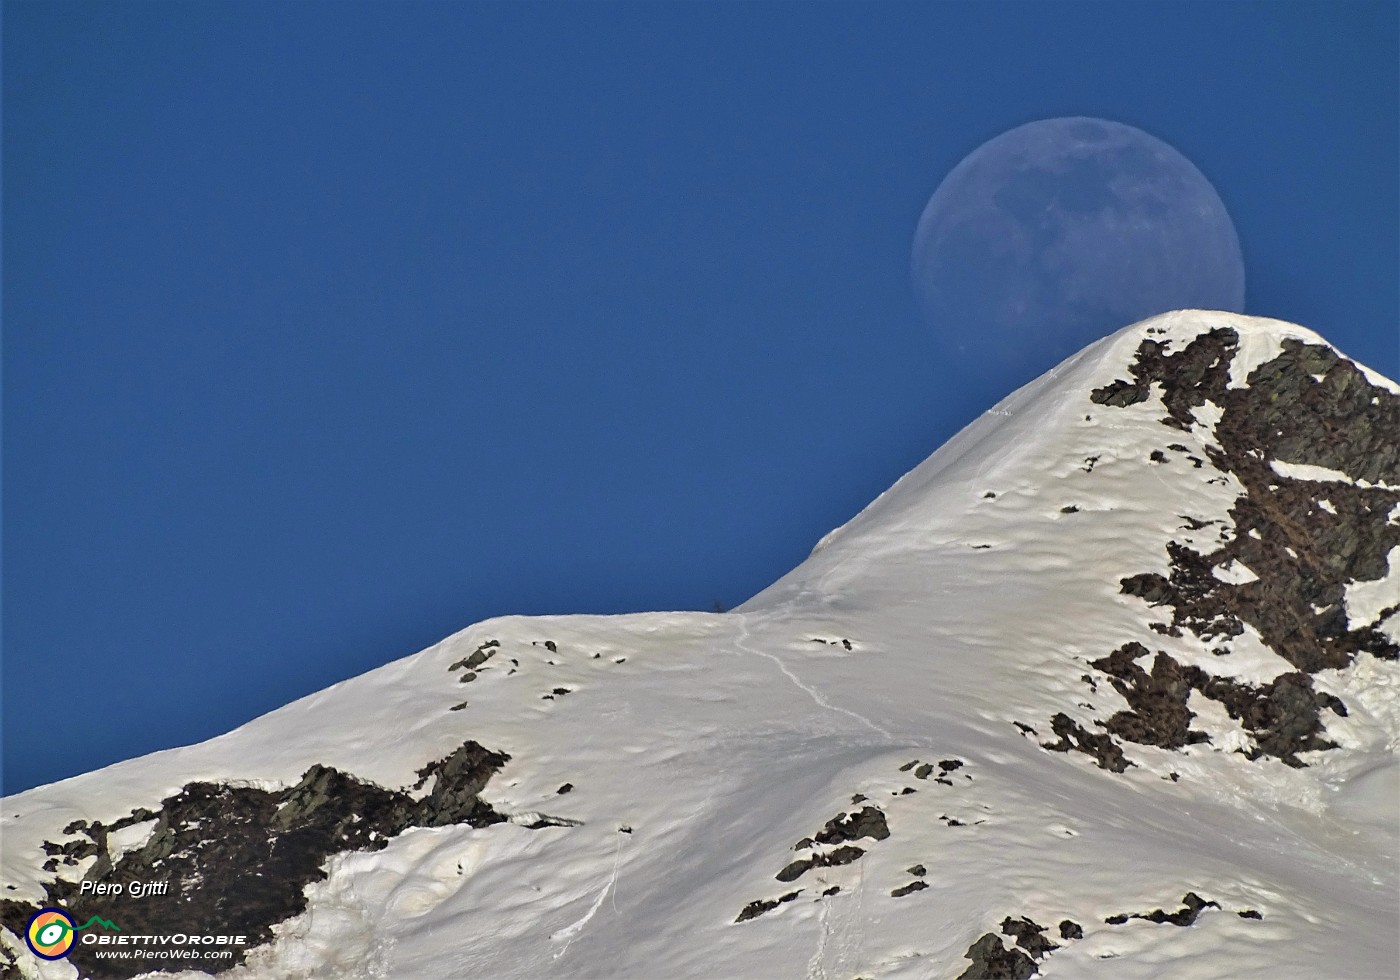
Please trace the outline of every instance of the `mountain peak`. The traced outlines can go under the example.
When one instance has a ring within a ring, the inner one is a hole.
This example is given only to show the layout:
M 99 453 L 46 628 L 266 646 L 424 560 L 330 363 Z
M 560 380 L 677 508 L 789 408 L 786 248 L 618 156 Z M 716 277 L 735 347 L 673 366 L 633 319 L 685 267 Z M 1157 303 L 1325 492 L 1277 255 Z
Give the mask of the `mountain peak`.
M 1225 451 L 1215 430 L 1228 407 L 1223 439 L 1230 446 L 1224 467 L 1241 466 L 1246 455 L 1277 459 L 1282 467 L 1319 466 L 1372 485 L 1400 486 L 1400 385 L 1346 358 L 1310 329 L 1282 321 L 1225 312 L 1186 310 L 1163 314 L 1129 326 L 1088 347 L 995 405 L 902 479 L 846 525 L 828 534 L 814 549 L 814 556 L 845 539 L 873 534 L 918 542 L 920 535 L 909 528 L 910 512 L 922 509 L 944 518 L 948 491 L 1001 479 L 1048 488 L 1067 464 L 1105 465 L 1116 456 L 1138 451 L 1167 453 L 1187 436 L 1197 453 Z M 790 591 L 791 578 L 807 578 L 804 565 L 743 608 Z M 1135 412 L 1111 411 L 1139 405 Z

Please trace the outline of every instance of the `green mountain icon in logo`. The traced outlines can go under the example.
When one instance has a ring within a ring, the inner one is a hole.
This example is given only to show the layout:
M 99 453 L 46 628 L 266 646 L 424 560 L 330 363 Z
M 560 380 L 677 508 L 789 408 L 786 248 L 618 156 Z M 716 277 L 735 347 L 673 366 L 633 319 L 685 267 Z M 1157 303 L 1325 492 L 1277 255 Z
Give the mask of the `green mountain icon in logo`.
M 74 926 L 74 932 L 86 929 L 95 923 L 102 926 L 105 930 L 120 932 L 120 928 L 116 926 L 110 921 L 95 915 L 81 926 Z

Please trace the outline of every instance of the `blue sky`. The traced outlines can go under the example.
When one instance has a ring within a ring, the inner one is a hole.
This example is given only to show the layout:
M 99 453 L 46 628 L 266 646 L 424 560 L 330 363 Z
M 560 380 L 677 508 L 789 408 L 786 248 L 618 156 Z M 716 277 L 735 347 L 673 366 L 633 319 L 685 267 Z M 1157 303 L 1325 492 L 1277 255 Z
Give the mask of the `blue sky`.
M 4 3 L 3 676 L 4 791 L 12 792 L 152 750 L 205 739 L 302 695 L 402 656 L 489 615 L 732 607 L 798 563 L 813 545 L 989 404 L 962 384 L 917 312 L 908 279 L 909 248 L 918 216 L 943 175 L 979 143 L 1030 119 L 1095 115 L 1140 127 L 1176 147 L 1209 177 L 1235 220 L 1247 271 L 1246 311 L 1304 322 L 1371 367 L 1400 376 L 1397 227 L 1397 7 L 1393 2 L 1259 3 L 680 4 Z

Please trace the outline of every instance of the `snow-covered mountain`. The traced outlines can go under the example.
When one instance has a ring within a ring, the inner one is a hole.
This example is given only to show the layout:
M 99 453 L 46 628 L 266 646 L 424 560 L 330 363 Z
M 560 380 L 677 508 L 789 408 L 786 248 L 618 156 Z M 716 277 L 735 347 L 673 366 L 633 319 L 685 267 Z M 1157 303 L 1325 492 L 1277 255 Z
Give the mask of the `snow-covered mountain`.
M 191 967 L 231 978 L 810 977 L 1310 978 L 1396 977 L 1400 960 L 1400 386 L 1344 358 L 1312 332 L 1282 322 L 1187 310 L 1136 324 L 1086 349 L 985 414 L 817 547 L 806 562 L 734 612 L 494 619 L 472 626 L 427 650 L 288 705 L 224 736 L 38 788 L 3 800 L 0 976 L 117 978 Z M 29 919 L 45 905 L 66 910 L 79 930 L 67 959 L 41 961 L 23 939 Z M 177 933 L 215 937 L 191 959 L 159 958 Z M 155 894 L 94 894 L 132 881 Z

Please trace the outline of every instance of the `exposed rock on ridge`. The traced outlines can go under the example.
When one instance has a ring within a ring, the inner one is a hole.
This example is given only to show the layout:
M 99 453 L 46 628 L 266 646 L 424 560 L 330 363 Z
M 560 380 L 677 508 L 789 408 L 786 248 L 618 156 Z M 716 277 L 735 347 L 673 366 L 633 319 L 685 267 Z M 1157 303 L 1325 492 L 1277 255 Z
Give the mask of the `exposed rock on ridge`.
M 199 962 L 208 972 L 223 972 L 241 963 L 247 951 L 272 940 L 272 926 L 306 910 L 305 886 L 325 877 L 325 860 L 335 853 L 379 850 L 408 828 L 465 824 L 480 828 L 507 820 L 477 795 L 510 757 L 468 740 L 452 753 L 418 770 L 417 790 L 433 780 L 430 792 L 418 801 L 404 791 L 385 789 L 328 766 L 313 765 L 296 785 L 277 792 L 237 784 L 192 782 L 153 811 L 142 809 L 108 826 L 78 822 L 65 830 L 82 836 L 66 844 L 45 847 L 70 865 L 92 855 L 97 859 L 81 881 L 97 883 L 170 882 L 170 891 L 133 902 L 111 895 L 83 894 L 82 883 L 56 878 L 47 887 L 47 905 L 59 905 L 79 921 L 95 915 L 115 921 L 125 934 L 167 935 L 179 932 L 248 937 L 248 946 L 201 946 L 199 951 L 229 950 L 229 958 Z M 180 959 L 98 959 L 90 946 L 78 944 L 68 958 L 88 976 L 100 980 L 189 968 L 189 961 Z M 108 851 L 108 834 L 149 820 L 155 824 L 144 844 L 112 861 Z M 39 906 L 0 899 L 0 922 L 19 936 Z
M 1205 552 L 1176 541 L 1168 543 L 1169 575 L 1146 572 L 1122 578 L 1121 592 L 1170 610 L 1171 622 L 1153 628 L 1177 637 L 1186 629 L 1228 655 L 1230 642 L 1251 626 L 1267 646 L 1297 668 L 1261 687 L 1243 684 L 1157 651 L 1149 671 L 1137 662 L 1152 652 L 1140 643 L 1128 644 L 1091 665 L 1109 676 L 1130 707 L 1101 723 L 1107 734 L 1091 734 L 1063 714 L 1053 720 L 1060 741 L 1046 747 L 1091 753 L 1102 767 L 1121 773 L 1128 764 L 1107 738 L 1174 749 L 1209 739 L 1206 733 L 1193 730 L 1187 700 L 1192 689 L 1217 702 L 1255 738 L 1249 758 L 1272 756 L 1299 767 L 1298 753 L 1335 747 L 1324 735 L 1323 708 L 1344 716 L 1347 707 L 1336 697 L 1314 691 L 1311 675 L 1327 668 L 1348 668 L 1360 652 L 1394 661 L 1400 648 L 1379 626 L 1398 610 L 1388 606 L 1372 622 L 1350 623 L 1344 601 L 1347 584 L 1386 576 L 1388 554 L 1400 544 L 1400 522 L 1389 519 L 1400 503 L 1400 395 L 1370 382 L 1361 370 L 1327 346 L 1285 338 L 1278 354 L 1252 371 L 1242 386 L 1231 387 L 1231 368 L 1241 346 L 1235 329 L 1221 326 L 1200 334 L 1176 353 L 1168 340 L 1142 340 L 1129 375 L 1091 392 L 1093 403 L 1120 408 L 1158 398 L 1168 413 L 1160 420 L 1166 428 L 1197 433 L 1210 464 L 1242 485 L 1216 550 Z M 1324 483 L 1286 475 L 1295 466 L 1320 467 L 1337 477 Z M 1196 413 L 1210 402 L 1220 414 L 1211 433 Z M 1252 577 L 1241 581 L 1218 573 L 1230 567 L 1246 568 Z M 1209 523 L 1183 514 L 1190 528 Z

